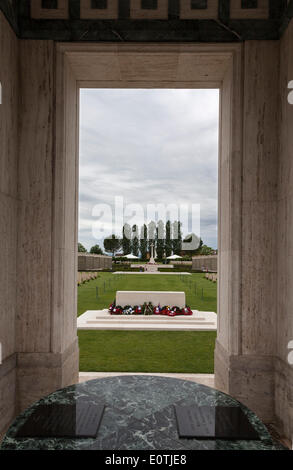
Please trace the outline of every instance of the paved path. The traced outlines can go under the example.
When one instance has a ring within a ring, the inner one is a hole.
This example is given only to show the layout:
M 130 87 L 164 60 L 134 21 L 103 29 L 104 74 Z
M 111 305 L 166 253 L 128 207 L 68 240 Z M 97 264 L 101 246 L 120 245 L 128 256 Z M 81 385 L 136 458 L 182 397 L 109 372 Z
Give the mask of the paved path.
M 191 273 L 185 272 L 162 272 L 156 271 L 158 272 L 152 272 L 126 271 L 117 271 L 113 273 L 114 275 L 117 274 L 125 274 L 123 275 L 133 274 L 138 275 L 136 274 L 143 275 L 178 275 L 176 276 L 183 275 L 187 275 L 191 276 Z
M 79 372 L 79 383 L 90 380 L 109 377 L 125 375 L 142 375 L 161 376 L 179 379 L 187 380 L 201 384 L 214 388 L 214 374 L 199 374 L 177 373 L 141 373 L 131 372 L 127 373 L 123 372 Z
M 153 315 L 149 316 L 141 315 L 110 315 L 107 309 L 102 310 L 89 310 L 77 318 L 77 328 L 80 330 L 122 330 L 165 331 L 169 330 L 178 331 L 216 331 L 217 327 L 217 315 L 213 312 L 200 312 L 193 309 L 193 315 L 187 316 L 180 316 L 170 317 L 163 315 Z

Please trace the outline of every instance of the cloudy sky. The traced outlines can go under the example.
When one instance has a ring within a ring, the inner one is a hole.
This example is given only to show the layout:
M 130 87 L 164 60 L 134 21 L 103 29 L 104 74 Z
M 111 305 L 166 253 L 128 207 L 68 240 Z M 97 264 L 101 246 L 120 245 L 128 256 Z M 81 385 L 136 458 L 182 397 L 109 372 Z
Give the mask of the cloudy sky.
M 217 248 L 217 198 L 219 90 L 171 90 L 87 89 L 81 91 L 80 140 L 79 230 L 79 241 L 88 249 L 96 243 L 102 244 L 102 239 L 114 231 L 113 222 L 117 222 L 116 231 L 122 228 L 122 213 L 118 211 L 119 204 L 125 208 L 124 221 L 141 224 L 143 216 L 145 220 L 152 204 L 172 204 L 189 206 L 189 225 L 185 224 L 183 232 L 199 231 L 199 224 L 197 220 L 198 206 L 200 204 L 200 235 L 206 245 Z M 185 218 L 182 210 L 180 218 Z

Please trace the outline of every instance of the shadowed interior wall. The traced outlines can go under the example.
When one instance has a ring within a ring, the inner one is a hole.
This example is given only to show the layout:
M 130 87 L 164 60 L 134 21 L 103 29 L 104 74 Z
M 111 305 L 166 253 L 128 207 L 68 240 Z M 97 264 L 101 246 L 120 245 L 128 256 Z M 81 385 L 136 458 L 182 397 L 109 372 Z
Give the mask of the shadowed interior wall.
M 274 290 L 277 300 L 277 311 L 276 328 L 277 334 L 276 343 L 275 378 L 275 409 L 277 419 L 282 423 L 287 436 L 293 436 L 293 366 L 288 364 L 289 342 L 293 340 L 293 220 L 293 104 L 288 103 L 288 95 L 290 91 L 288 87 L 289 82 L 293 80 L 293 22 L 292 20 L 280 43 L 281 51 L 280 76 L 280 146 L 279 169 L 278 204 L 278 236 L 277 245 L 278 255 L 277 260 L 278 264 L 277 281 L 274 286 Z
M 17 257 L 16 253 L 17 239 L 17 208 L 18 204 L 17 185 L 17 155 L 18 147 L 17 143 L 18 129 L 18 91 L 19 87 L 18 76 L 18 40 L 0 11 L 0 80 L 2 87 L 2 104 L 0 104 L 0 260 L 0 339 L 2 350 L 2 364 L 0 368 L 0 432 L 9 422 L 15 414 L 15 392 L 16 374 L 15 367 L 16 363 L 15 348 L 16 286 L 16 265 Z

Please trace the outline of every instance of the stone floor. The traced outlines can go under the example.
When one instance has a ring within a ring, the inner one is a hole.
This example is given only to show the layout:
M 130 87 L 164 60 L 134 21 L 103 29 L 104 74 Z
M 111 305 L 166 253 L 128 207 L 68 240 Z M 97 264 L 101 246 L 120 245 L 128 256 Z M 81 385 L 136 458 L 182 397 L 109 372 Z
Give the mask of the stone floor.
M 161 373 L 136 373 L 114 372 L 79 372 L 79 383 L 81 383 L 90 380 L 102 378 L 111 377 L 119 375 L 151 375 L 160 376 L 171 377 L 179 379 L 188 380 L 214 388 L 214 374 L 191 374 Z M 291 450 L 292 447 L 290 442 L 279 434 L 276 430 L 274 423 L 266 423 L 269 430 L 274 439 L 278 441 Z M 0 436 L 0 444 L 4 435 L 3 432 Z
M 214 374 L 199 374 L 159 373 L 141 373 L 109 372 L 79 372 L 79 383 L 81 383 L 90 380 L 109 377 L 124 375 L 145 375 L 162 376 L 169 377 L 196 382 L 200 384 L 215 388 L 214 378 Z M 276 425 L 273 423 L 265 423 L 274 439 L 282 444 L 286 447 L 290 449 L 292 447 L 289 441 L 278 433 L 276 429 Z
M 107 309 L 102 310 L 89 310 L 77 318 L 77 328 L 85 330 L 131 330 L 154 331 L 216 331 L 217 327 L 217 315 L 213 312 L 200 312 L 193 309 L 193 315 L 187 316 L 180 316 L 170 317 L 163 315 L 152 315 L 148 316 L 142 315 L 110 315 Z

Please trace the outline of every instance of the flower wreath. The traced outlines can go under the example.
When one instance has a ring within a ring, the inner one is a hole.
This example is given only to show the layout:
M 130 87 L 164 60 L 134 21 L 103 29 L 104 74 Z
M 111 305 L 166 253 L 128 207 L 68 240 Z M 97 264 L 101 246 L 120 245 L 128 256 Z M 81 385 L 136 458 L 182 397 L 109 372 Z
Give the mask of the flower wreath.
M 132 315 L 134 313 L 134 309 L 129 305 L 125 305 L 127 306 L 124 306 L 123 311 L 122 310 L 123 315 Z
M 161 313 L 161 309 L 160 305 L 156 306 L 155 306 L 153 310 L 153 314 L 158 315 L 162 314 Z
M 123 311 L 122 307 L 118 305 L 119 306 L 114 306 L 114 308 L 113 308 L 111 313 L 113 314 L 120 315 L 124 312 Z
M 166 315 L 168 315 L 171 309 L 170 310 L 170 306 L 164 305 L 166 306 L 163 306 L 161 310 L 161 314 Z
M 192 315 L 193 313 L 190 307 L 188 306 L 184 307 L 182 310 L 182 314 L 185 315 Z
M 109 313 L 116 315 L 135 315 L 133 314 L 140 315 L 142 314 L 147 315 L 165 315 L 173 317 L 179 315 L 192 315 L 193 313 L 189 305 L 181 309 L 181 308 L 177 306 L 172 306 L 172 309 L 170 306 L 166 305 L 162 307 L 158 306 L 153 306 L 152 302 L 146 302 L 142 305 L 136 305 L 133 307 L 127 305 L 122 308 L 120 305 L 116 305 L 115 300 L 109 307 Z
M 142 307 L 140 305 L 136 305 L 133 307 L 134 313 L 135 314 L 142 314 Z
M 145 302 L 142 307 L 143 314 L 146 315 L 151 315 L 153 314 L 153 310 L 154 308 L 151 302 L 147 303 L 148 302 Z

